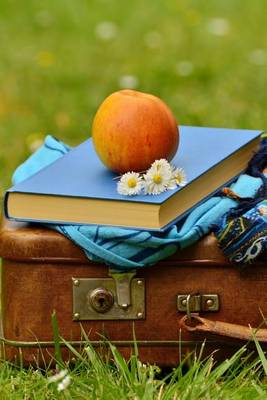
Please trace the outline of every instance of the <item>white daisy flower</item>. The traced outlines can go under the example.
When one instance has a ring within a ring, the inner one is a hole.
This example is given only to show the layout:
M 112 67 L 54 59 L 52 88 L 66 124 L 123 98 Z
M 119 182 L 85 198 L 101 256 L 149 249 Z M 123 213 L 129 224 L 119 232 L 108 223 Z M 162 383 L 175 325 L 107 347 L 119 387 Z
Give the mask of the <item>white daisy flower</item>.
M 118 83 L 120 88 L 125 89 L 125 88 L 129 89 L 133 89 L 137 88 L 139 84 L 139 80 L 137 76 L 133 75 L 124 75 L 120 77 Z
M 186 175 L 184 169 L 179 167 L 177 168 L 173 167 L 172 172 L 172 178 L 171 176 L 170 182 L 168 186 L 168 189 L 175 189 L 177 185 L 178 186 L 182 187 L 186 185 L 187 181 Z
M 156 160 L 152 163 L 150 168 L 154 168 L 158 171 L 164 170 L 169 171 L 167 170 L 171 171 L 171 166 L 167 160 L 165 159 L 158 159 L 160 160 Z
M 123 174 L 119 181 L 117 185 L 117 190 L 119 194 L 126 195 L 136 195 L 140 193 L 143 187 L 143 182 L 142 178 L 139 173 L 132 172 L 128 172 L 124 174 Z
M 116 24 L 114 22 L 110 21 L 102 21 L 97 24 L 95 28 L 95 33 L 98 38 L 104 41 L 109 41 L 113 39 L 117 36 L 118 32 L 118 28 Z
M 220 36 L 224 36 L 228 34 L 230 30 L 230 21 L 224 18 L 212 18 L 208 20 L 207 24 L 207 28 L 208 32 L 214 35 Z
M 267 61 L 267 54 L 265 50 L 261 49 L 254 49 L 249 55 L 249 60 L 252 64 L 259 65 L 257 66 L 265 65 Z
M 68 375 L 58 384 L 57 388 L 58 392 L 64 391 L 70 384 L 71 383 L 71 379 L 69 375 Z
M 62 370 L 58 373 L 48 378 L 48 383 L 51 383 L 59 381 L 66 377 L 68 373 L 68 371 L 69 370 L 65 369 L 63 370 Z
M 184 61 L 180 61 L 176 66 L 176 71 L 180 76 L 184 76 L 184 77 L 188 76 L 193 73 L 194 67 L 194 66 L 192 62 L 185 60 Z
M 171 168 L 167 168 L 165 164 L 161 165 L 152 163 L 154 164 L 147 172 L 144 176 L 144 186 L 145 194 L 159 194 L 167 190 L 169 184 L 172 177 L 172 175 Z

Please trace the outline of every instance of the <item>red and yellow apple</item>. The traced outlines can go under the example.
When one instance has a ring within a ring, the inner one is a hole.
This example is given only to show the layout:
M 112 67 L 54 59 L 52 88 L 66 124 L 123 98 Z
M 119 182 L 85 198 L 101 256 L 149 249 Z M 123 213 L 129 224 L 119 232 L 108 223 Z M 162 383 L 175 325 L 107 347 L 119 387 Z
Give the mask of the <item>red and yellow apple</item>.
M 176 121 L 171 111 L 165 103 L 159 98 L 153 95 L 132 90 L 122 90 L 112 94 L 105 99 L 98 109 L 93 121 L 92 132 L 93 143 L 97 154 L 105 166 L 111 170 L 118 173 L 123 173 L 129 171 L 144 171 L 150 167 L 151 163 L 158 159 L 164 158 L 170 161 L 176 153 L 179 141 L 179 133 Z

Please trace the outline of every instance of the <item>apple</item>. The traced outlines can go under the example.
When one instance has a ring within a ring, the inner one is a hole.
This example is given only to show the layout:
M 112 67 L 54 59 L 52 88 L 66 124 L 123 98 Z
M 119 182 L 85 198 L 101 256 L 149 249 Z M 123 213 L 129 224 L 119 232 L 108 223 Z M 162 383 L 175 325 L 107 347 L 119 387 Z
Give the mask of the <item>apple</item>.
M 171 111 L 165 103 L 159 98 L 153 95 L 133 90 L 124 89 L 113 93 L 104 100 L 97 111 L 93 121 L 92 130 L 92 137 L 95 149 L 100 159 L 107 168 L 117 173 L 124 173 L 130 171 L 145 171 L 157 159 L 166 158 L 169 162 L 173 157 L 177 151 L 179 140 L 179 132 L 176 121 Z

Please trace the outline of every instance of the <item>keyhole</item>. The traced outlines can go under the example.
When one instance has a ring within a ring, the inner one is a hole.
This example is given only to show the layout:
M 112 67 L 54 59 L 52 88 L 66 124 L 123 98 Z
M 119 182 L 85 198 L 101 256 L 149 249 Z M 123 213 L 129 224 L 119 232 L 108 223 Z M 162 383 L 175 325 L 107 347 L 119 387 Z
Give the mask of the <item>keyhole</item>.
M 88 294 L 88 298 L 90 306 L 96 311 L 102 313 L 104 313 L 108 311 L 113 306 L 114 302 L 114 300 L 113 293 L 109 290 L 105 288 L 97 288 L 90 292 Z
M 100 297 L 98 300 L 100 308 L 102 308 L 106 305 L 105 304 L 106 301 L 104 297 Z

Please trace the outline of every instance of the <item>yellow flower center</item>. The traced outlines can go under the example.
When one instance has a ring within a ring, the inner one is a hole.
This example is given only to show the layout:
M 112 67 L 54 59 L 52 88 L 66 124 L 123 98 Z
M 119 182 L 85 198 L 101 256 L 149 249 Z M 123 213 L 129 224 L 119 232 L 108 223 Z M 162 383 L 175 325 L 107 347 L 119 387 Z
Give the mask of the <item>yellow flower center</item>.
M 137 185 L 137 181 L 136 178 L 132 177 L 128 179 L 127 183 L 129 188 L 133 188 Z
M 162 176 L 159 174 L 155 174 L 153 177 L 153 182 L 156 184 L 160 184 L 162 181 Z

